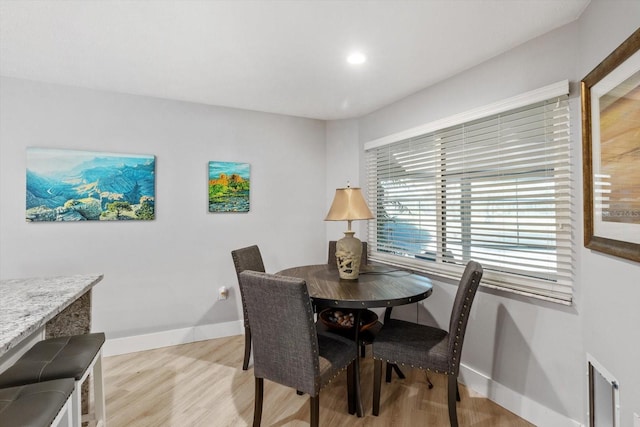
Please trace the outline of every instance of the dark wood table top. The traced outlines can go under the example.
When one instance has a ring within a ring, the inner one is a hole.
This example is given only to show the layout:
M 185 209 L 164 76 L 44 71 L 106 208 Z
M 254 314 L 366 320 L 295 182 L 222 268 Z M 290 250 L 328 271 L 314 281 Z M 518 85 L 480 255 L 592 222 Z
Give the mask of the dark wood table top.
M 370 265 L 362 266 L 358 280 L 341 280 L 336 266 L 328 264 L 321 264 L 290 268 L 276 273 L 281 275 L 305 279 L 312 300 L 321 306 L 357 309 L 390 307 L 413 303 L 424 299 L 430 296 L 432 292 L 432 282 L 427 278 L 388 266 Z

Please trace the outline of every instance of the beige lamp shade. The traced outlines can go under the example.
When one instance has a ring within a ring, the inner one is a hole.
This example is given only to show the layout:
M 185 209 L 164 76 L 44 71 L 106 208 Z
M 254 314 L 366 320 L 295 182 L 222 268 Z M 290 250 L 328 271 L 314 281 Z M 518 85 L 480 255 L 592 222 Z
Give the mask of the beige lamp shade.
M 330 221 L 358 220 L 373 219 L 374 217 L 367 205 L 361 192 L 361 188 L 353 188 L 349 187 L 336 189 L 336 191 L 333 202 L 327 215 L 325 220 Z

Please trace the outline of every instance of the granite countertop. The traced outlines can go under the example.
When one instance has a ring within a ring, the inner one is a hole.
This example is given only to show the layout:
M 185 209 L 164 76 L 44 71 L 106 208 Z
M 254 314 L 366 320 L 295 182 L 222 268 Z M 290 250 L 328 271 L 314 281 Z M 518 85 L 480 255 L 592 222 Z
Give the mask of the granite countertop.
M 9 279 L 0 281 L 0 357 L 42 326 L 89 290 L 104 277 L 100 274 L 93 275 L 79 275 L 43 278 Z

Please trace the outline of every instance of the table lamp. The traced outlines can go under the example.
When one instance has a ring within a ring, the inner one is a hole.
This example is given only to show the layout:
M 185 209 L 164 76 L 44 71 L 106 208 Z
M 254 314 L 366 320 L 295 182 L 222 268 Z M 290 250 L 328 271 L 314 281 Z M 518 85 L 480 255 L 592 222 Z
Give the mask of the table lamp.
M 352 188 L 348 185 L 347 188 L 337 188 L 333 202 L 327 215 L 324 221 L 342 221 L 346 220 L 348 223 L 348 230 L 344 232 L 345 236 L 336 242 L 336 260 L 339 273 L 341 279 L 354 280 L 358 278 L 362 252 L 362 242 L 358 239 L 354 237 L 355 232 L 351 230 L 351 221 L 356 220 L 374 219 L 374 217 L 366 203 L 359 188 Z

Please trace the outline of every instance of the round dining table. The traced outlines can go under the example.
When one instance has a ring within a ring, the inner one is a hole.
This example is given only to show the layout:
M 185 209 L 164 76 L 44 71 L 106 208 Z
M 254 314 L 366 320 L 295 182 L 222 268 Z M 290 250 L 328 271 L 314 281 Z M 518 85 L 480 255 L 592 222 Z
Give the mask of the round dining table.
M 305 279 L 311 299 L 316 306 L 349 309 L 353 310 L 355 317 L 354 325 L 359 325 L 362 311 L 371 308 L 386 308 L 388 317 L 391 307 L 413 303 L 426 299 L 431 295 L 433 287 L 430 279 L 407 271 L 388 266 L 371 264 L 361 266 L 358 279 L 352 280 L 340 279 L 338 270 L 336 265 L 328 264 L 317 264 L 290 268 L 280 271 L 278 275 Z M 360 417 L 364 416 L 360 388 L 359 354 L 355 360 L 355 396 L 349 396 L 349 410 L 351 414 L 356 413 Z M 355 341 L 359 343 L 359 328 L 355 328 Z

